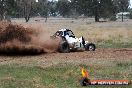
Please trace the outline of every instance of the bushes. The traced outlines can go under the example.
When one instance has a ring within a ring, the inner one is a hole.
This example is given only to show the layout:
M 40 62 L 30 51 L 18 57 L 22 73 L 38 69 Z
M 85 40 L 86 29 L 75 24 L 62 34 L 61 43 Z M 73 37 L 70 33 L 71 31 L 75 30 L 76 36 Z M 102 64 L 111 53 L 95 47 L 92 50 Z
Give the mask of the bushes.
M 112 16 L 108 19 L 110 19 L 110 21 L 116 21 L 117 20 L 116 16 Z
M 130 11 L 130 15 L 129 16 L 131 20 L 132 18 L 132 11 Z

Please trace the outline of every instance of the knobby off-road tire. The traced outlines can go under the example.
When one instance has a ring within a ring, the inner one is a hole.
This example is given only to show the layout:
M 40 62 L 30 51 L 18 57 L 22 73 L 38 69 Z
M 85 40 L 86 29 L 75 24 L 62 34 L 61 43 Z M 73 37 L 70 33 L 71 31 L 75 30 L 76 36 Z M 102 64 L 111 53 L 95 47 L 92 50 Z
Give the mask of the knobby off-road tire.
M 69 53 L 70 51 L 69 44 L 65 41 L 64 41 L 60 43 L 59 48 L 59 52 L 62 53 Z
M 95 44 L 91 43 L 85 45 L 85 50 L 88 51 L 95 51 L 96 47 Z

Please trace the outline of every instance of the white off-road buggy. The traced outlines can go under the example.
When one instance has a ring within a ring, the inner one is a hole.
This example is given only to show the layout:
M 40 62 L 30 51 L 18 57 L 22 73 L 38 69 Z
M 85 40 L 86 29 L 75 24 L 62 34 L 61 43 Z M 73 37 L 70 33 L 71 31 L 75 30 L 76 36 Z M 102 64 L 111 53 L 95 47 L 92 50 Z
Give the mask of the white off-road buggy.
M 91 43 L 87 42 L 89 41 L 84 41 L 86 40 L 82 37 L 78 38 L 77 39 L 71 30 L 67 29 L 62 29 L 58 31 L 51 37 L 55 38 L 60 37 L 61 39 L 60 46 L 59 44 L 58 51 L 62 53 L 67 53 L 71 51 L 83 50 L 90 51 L 95 51 L 96 47 L 95 44 Z

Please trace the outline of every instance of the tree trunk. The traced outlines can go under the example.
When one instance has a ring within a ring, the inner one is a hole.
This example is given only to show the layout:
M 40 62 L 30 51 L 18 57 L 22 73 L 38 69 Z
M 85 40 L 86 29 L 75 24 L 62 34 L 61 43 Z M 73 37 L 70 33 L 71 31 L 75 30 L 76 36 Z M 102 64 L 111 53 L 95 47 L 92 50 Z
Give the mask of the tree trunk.
M 99 16 L 98 7 L 96 7 L 95 10 L 95 22 L 99 22 Z
M 45 21 L 46 23 L 47 21 L 47 15 Z
M 123 18 L 124 20 L 123 15 L 123 11 L 122 14 L 122 22 L 124 21 Z
M 4 18 L 4 11 L 2 9 L 0 15 L 0 20 L 3 20 Z
M 24 9 L 24 13 L 25 21 L 28 22 L 29 21 L 32 9 L 32 2 L 29 4 L 28 5 L 25 1 L 24 3 L 25 4 Z
M 95 22 L 99 22 L 99 18 L 98 14 L 95 14 Z
M 96 10 L 94 10 L 95 12 L 94 11 L 95 17 L 95 22 L 99 22 L 99 2 L 96 0 L 95 1 L 95 5 L 94 3 L 95 7 L 94 9 Z
M 25 18 L 26 22 L 28 22 L 30 18 L 31 17 L 27 16 Z
M 4 20 L 3 19 L 3 16 L 1 14 L 0 16 L 0 21 Z

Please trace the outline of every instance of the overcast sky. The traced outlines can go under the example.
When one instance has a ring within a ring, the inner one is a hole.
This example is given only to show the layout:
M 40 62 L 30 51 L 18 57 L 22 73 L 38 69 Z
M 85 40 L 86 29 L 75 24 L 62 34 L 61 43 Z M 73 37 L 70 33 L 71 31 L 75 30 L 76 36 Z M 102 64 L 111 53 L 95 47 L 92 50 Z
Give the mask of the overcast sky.
M 130 5 L 131 3 L 130 7 L 132 8 L 132 0 L 130 0 Z

